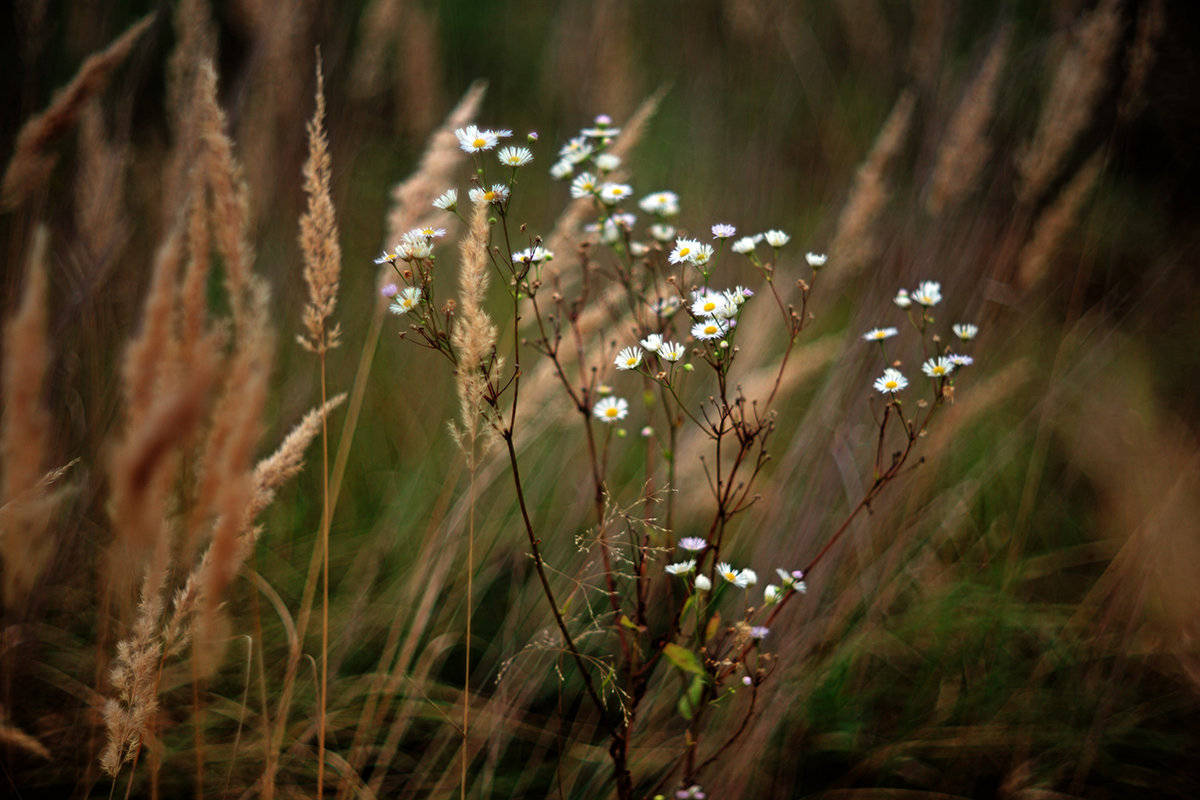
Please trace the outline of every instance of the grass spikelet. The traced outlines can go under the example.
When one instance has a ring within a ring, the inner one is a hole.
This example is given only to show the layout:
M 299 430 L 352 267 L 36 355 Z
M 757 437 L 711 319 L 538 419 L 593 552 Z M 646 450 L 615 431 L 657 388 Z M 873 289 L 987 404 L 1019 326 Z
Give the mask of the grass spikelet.
M 130 636 L 118 643 L 114 662 L 108 677 L 118 696 L 108 700 L 102 713 L 107 731 L 107 743 L 100 756 L 101 768 L 114 779 L 124 764 L 134 761 L 141 745 L 149 733 L 151 719 L 158 707 L 157 679 L 162 650 L 158 635 L 158 627 L 162 616 L 166 573 L 165 559 L 158 558 L 147 569 L 143 581 L 138 611 Z M 165 554 L 165 548 L 160 548 L 160 554 Z
M 848 199 L 840 212 L 830 250 L 838 279 L 850 277 L 864 267 L 876 255 L 878 246 L 875 233 L 876 223 L 891 194 L 886 181 L 886 169 L 906 141 L 915 104 L 915 95 L 910 89 L 900 94 L 866 158 L 856 172 Z
M 53 168 L 57 158 L 48 151 L 55 141 L 75 125 L 86 103 L 103 91 L 112 73 L 125 59 L 137 41 L 154 20 L 156 14 L 148 14 L 128 29 L 105 49 L 87 58 L 69 84 L 55 94 L 48 108 L 25 123 L 18 134 L 14 153 L 0 182 L 0 208 L 11 209 L 23 202 L 33 190 L 45 182 Z
M 1006 26 L 997 35 L 977 75 L 965 89 L 962 99 L 949 124 L 946 137 L 939 150 L 931 180 L 932 186 L 925 206 L 931 215 L 938 217 L 947 206 L 957 203 L 971 190 L 981 169 L 987 161 L 992 149 L 987 137 L 989 128 L 995 111 L 996 99 L 1011 37 L 1011 28 Z
M 455 377 L 460 406 L 461 428 L 454 428 L 454 434 L 468 460 L 468 467 L 474 469 L 476 455 L 475 446 L 480 434 L 480 423 L 486 410 L 485 395 L 490 364 L 497 338 L 497 328 L 482 306 L 489 281 L 489 264 L 487 254 L 489 205 L 480 203 L 472 211 L 470 231 L 461 243 L 460 302 L 460 317 L 452 335 L 454 345 L 458 353 L 458 366 Z
M 1119 0 L 1103 0 L 1080 24 L 1072 45 L 1062 57 L 1043 105 L 1041 116 L 1032 140 L 1018 156 L 1016 162 L 1018 173 L 1017 197 L 1024 203 L 1031 204 L 1037 201 L 1060 172 L 1063 160 L 1083 129 L 1088 125 L 1107 82 L 1109 65 L 1122 28 Z
M 336 325 L 330 330 L 327 325 L 336 304 L 341 264 L 341 254 L 334 208 L 330 192 L 331 162 L 327 137 L 324 128 L 325 100 L 321 58 L 318 52 L 317 61 L 316 109 L 307 127 L 309 142 L 308 157 L 303 168 L 304 190 L 307 196 L 307 209 L 300 222 L 300 244 L 304 262 L 304 277 L 309 293 L 309 300 L 302 315 L 306 334 L 297 338 L 300 344 L 311 352 L 323 356 L 338 345 L 340 326 Z
M 1102 152 L 1096 151 L 1071 179 L 1059 196 L 1042 214 L 1035 225 L 1033 235 L 1021 252 L 1015 281 L 1018 288 L 1026 292 L 1044 278 L 1064 238 L 1074 226 L 1080 208 L 1099 177 L 1103 162 Z
M 45 538 L 48 509 L 43 501 L 45 494 L 43 475 L 49 441 L 51 418 L 42 396 L 51 353 L 47 336 L 47 292 L 46 261 L 49 235 L 46 227 L 39 227 L 34 235 L 26 271 L 26 284 L 19 307 L 4 328 L 2 393 L 4 405 L 0 418 L 0 461 L 3 465 L 3 481 L 0 485 L 0 563 L 4 571 L 3 591 L 0 598 L 5 606 L 18 606 L 36 579 L 48 554 L 50 542 Z

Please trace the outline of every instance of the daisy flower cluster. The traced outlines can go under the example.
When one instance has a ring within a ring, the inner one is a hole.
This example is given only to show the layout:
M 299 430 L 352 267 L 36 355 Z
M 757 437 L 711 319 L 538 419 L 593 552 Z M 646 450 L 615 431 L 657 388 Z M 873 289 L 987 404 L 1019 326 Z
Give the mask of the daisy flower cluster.
M 939 354 L 930 355 L 921 365 L 921 372 L 934 382 L 935 399 L 943 397 L 956 369 L 973 364 L 973 357 L 961 352 L 956 352 L 975 338 L 978 333 L 978 326 L 968 323 L 957 323 L 950 327 L 952 333 L 959 343 L 959 347 L 947 347 Z M 894 305 L 906 311 L 911 324 L 924 338 L 930 333 L 934 319 L 930 311 L 942 301 L 941 285 L 938 281 L 921 281 L 914 290 L 900 289 L 893 299 Z M 873 328 L 862 335 L 863 340 L 878 344 L 885 363 L 890 364 L 872 384 L 877 391 L 889 397 L 889 402 L 899 402 L 895 395 L 909 387 L 909 380 L 899 368 L 900 362 L 890 363 L 885 343 L 899 334 L 898 328 L 889 326 Z M 941 338 L 933 335 L 928 346 L 936 347 Z

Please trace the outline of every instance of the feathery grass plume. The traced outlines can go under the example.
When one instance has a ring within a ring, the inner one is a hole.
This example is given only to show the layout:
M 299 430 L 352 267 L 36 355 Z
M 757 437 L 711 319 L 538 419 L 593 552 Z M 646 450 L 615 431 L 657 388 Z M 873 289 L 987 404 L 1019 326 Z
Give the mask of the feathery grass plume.
M 1140 7 L 1134 38 L 1127 51 L 1126 78 L 1121 90 L 1118 111 L 1123 120 L 1128 121 L 1134 118 L 1145 105 L 1144 88 L 1158 56 L 1157 45 L 1166 27 L 1166 15 L 1163 0 L 1151 0 Z
M 138 610 L 130 636 L 118 642 L 116 658 L 109 673 L 109 679 L 118 696 L 108 699 L 102 712 L 107 732 L 107 743 L 100 756 L 101 768 L 114 779 L 124 764 L 133 761 L 142 743 L 150 734 L 150 722 L 158 707 L 158 671 L 163 653 L 157 629 L 162 616 L 167 564 L 163 561 L 147 568 L 143 581 Z
M 1018 199 L 1025 204 L 1034 204 L 1059 174 L 1064 158 L 1090 120 L 1108 80 L 1108 68 L 1123 26 L 1119 8 L 1120 0 L 1102 0 L 1079 25 L 1072 45 L 1064 54 L 1057 68 L 1049 91 L 1043 103 L 1040 119 L 1032 140 L 1017 156 L 1018 183 L 1016 189 Z
M 240 167 L 234 155 L 232 142 L 226 132 L 226 118 L 217 101 L 217 75 L 211 62 L 200 63 L 197 87 L 197 124 L 201 139 L 200 169 L 209 188 L 212 206 L 210 219 L 211 231 L 216 247 L 224 262 L 226 287 L 232 309 L 235 329 L 241 332 L 251 323 L 246 310 L 253 256 L 247 237 L 249 213 L 247 192 Z
M 839 281 L 851 277 L 864 267 L 878 252 L 875 225 L 890 196 L 885 173 L 889 164 L 903 146 L 907 138 L 915 103 L 915 95 L 911 89 L 905 89 L 899 96 L 865 159 L 856 172 L 849 196 L 839 215 L 830 250 L 830 261 L 833 268 L 823 271 L 823 277 L 831 272 Z
M 0 485 L 0 566 L 3 570 L 3 583 L 0 587 L 0 603 L 7 608 L 18 608 L 40 573 L 52 543 L 46 536 L 49 510 L 43 480 L 44 464 L 48 455 L 51 418 L 42 396 L 51 353 L 47 335 L 48 322 L 46 261 L 49 235 L 45 226 L 39 226 L 34 234 L 25 275 L 26 284 L 19 307 L 4 326 L 2 395 L 4 408 L 0 412 L 0 461 L 3 471 L 3 481 Z
M 1074 226 L 1080 208 L 1099 177 L 1104 161 L 1102 152 L 1098 149 L 1072 178 L 1052 204 L 1045 209 L 1035 224 L 1032 238 L 1021 251 L 1015 283 L 1020 290 L 1027 291 L 1032 288 L 1044 278 L 1063 239 Z
M 477 203 L 473 208 L 470 229 L 461 244 L 460 303 L 457 323 L 452 334 L 452 341 L 458 356 L 458 368 L 456 372 L 456 387 L 460 403 L 461 427 L 450 424 L 456 442 L 467 456 L 469 469 L 475 469 L 477 456 L 475 448 L 480 436 L 480 424 L 488 407 L 485 399 L 488 386 L 488 375 L 492 373 L 491 362 L 497 338 L 497 328 L 482 307 L 489 282 L 489 264 L 487 250 L 489 235 L 489 204 Z M 492 428 L 485 425 L 484 450 L 489 446 L 491 437 L 486 435 Z
M 14 154 L 7 165 L 0 187 L 0 208 L 11 209 L 23 202 L 33 190 L 46 181 L 56 161 L 56 156 L 48 151 L 56 140 L 74 126 L 86 103 L 104 89 L 112 73 L 125 59 L 137 41 L 157 16 L 152 12 L 133 25 L 104 50 L 88 57 L 70 83 L 55 94 L 48 108 L 25 123 L 18 134 Z
M 391 190 L 392 204 L 386 219 L 387 236 L 386 241 L 393 244 L 401 239 L 403 233 L 417 226 L 422 217 L 429 214 L 434 200 L 445 190 L 453 175 L 453 171 L 465 156 L 454 132 L 458 128 L 466 126 L 476 115 L 486 89 L 486 82 L 478 81 L 471 85 L 440 127 L 431 137 L 416 171 Z
M 86 244 L 90 256 L 108 267 L 115 263 L 128 231 L 127 214 L 124 206 L 125 175 L 128 164 L 127 147 L 117 145 L 106 138 L 102 109 L 98 100 L 94 98 L 85 105 L 81 115 L 78 141 L 79 169 L 74 198 L 76 224 L 80 237 Z
M 317 76 L 316 105 L 312 120 L 308 123 L 309 153 L 303 168 L 304 188 L 307 198 L 307 208 L 300 222 L 300 244 L 304 262 L 304 277 L 309 293 L 309 301 L 303 312 L 303 322 L 307 334 L 296 338 L 304 348 L 321 356 L 339 345 L 340 326 L 335 324 L 331 331 L 326 326 L 336 304 L 341 264 L 341 254 L 334 208 L 330 193 L 331 165 L 327 136 L 324 129 L 325 101 L 321 58 L 318 52 L 316 72 Z
M 931 180 L 931 189 L 926 202 L 926 209 L 932 216 L 938 216 L 948 206 L 956 203 L 971 190 L 980 171 L 988 160 L 992 149 L 987 137 L 996 106 L 996 101 L 1012 31 L 1011 26 L 1005 25 L 996 36 L 977 74 L 964 91 L 960 102 L 949 124 L 946 136 L 939 149 Z
M 238 538 L 235 560 L 240 564 L 249 556 L 261 535 L 263 529 L 250 523 L 274 500 L 277 490 L 303 468 L 304 452 L 321 429 L 322 417 L 340 406 L 347 399 L 344 393 L 331 398 L 324 406 L 312 409 L 294 426 L 274 453 L 258 462 L 254 469 L 253 494 L 243 514 L 244 524 Z M 171 605 L 171 614 L 164 626 L 163 638 L 168 655 L 178 651 L 188 640 L 192 618 L 198 608 L 211 571 L 214 554 L 210 545 L 173 599 Z

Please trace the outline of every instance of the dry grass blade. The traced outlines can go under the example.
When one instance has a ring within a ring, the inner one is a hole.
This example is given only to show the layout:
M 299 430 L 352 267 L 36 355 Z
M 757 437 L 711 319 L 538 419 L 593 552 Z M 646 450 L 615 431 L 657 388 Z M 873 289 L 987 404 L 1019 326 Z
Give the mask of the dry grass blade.
M 5 721 L 6 715 L 4 707 L 0 705 L 0 745 L 10 748 L 23 751 L 47 760 L 52 758 L 50 751 L 37 739 L 19 728 L 9 724 Z
M 56 158 L 47 151 L 57 139 L 74 126 L 86 103 L 104 89 L 112 73 L 125 59 L 137 41 L 157 16 L 153 13 L 144 17 L 128 29 L 103 51 L 88 57 L 70 83 L 56 94 L 47 109 L 25 123 L 18 135 L 14 154 L 7 167 L 0 188 L 0 207 L 10 210 L 24 201 L 32 191 L 44 182 L 53 168 Z
M 49 234 L 44 226 L 35 231 L 26 272 L 26 285 L 20 305 L 4 328 L 2 394 L 4 405 L 0 421 L 0 462 L 3 466 L 3 481 L 0 485 L 0 563 L 3 567 L 4 579 L 0 600 L 6 606 L 17 606 L 39 575 L 50 548 L 45 536 L 49 509 L 44 501 L 43 468 L 47 455 L 51 417 L 42 397 L 51 352 L 47 338 L 47 293 L 46 260 Z

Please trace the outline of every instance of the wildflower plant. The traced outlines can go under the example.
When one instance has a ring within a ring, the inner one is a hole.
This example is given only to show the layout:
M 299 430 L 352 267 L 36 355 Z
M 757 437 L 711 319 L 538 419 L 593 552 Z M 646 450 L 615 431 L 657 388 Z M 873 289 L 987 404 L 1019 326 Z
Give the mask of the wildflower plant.
M 873 386 L 882 396 L 873 479 L 863 497 L 805 567 L 771 565 L 780 580 L 760 588 L 757 570 L 735 560 L 740 546 L 733 521 L 755 505 L 777 419 L 776 405 L 792 353 L 811 317 L 808 304 L 827 256 L 798 249 L 780 228 L 741 236 L 731 222 L 710 222 L 696 232 L 685 227 L 681 197 L 666 188 L 640 193 L 623 160 L 611 150 L 621 131 L 605 116 L 562 145 L 546 167 L 565 200 L 585 212 L 587 238 L 570 258 L 556 258 L 544 240 L 512 217 L 512 200 L 540 159 L 533 133 L 525 146 L 499 146 L 512 132 L 468 126 L 455 132 L 461 148 L 475 160 L 467 207 L 459 206 L 460 188 L 448 188 L 433 205 L 464 224 L 458 299 L 446 298 L 440 227 L 414 230 L 377 262 L 389 265 L 395 282 L 384 289 L 392 310 L 408 325 L 401 335 L 443 356 L 457 375 L 465 427 L 478 424 L 505 451 L 531 559 L 563 644 L 607 737 L 618 798 L 632 798 L 635 785 L 656 781 L 653 792 L 698 797 L 704 773 L 728 751 L 754 714 L 759 687 L 770 677 L 774 662 L 762 646 L 780 613 L 807 589 L 806 580 L 853 520 L 903 470 L 925 427 L 951 398 L 964 355 L 938 349 L 932 312 L 941 300 L 940 284 L 927 280 L 895 299 L 921 341 L 927 387 L 909 384 L 916 372 L 885 349 L 903 339 L 889 321 L 861 336 L 883 356 L 884 370 Z M 547 360 L 566 407 L 572 409 L 590 474 L 593 529 L 584 546 L 602 572 L 596 602 L 569 613 L 540 549 L 544 535 L 530 515 L 531 493 L 515 446 L 523 381 L 535 357 Z M 630 755 L 647 696 L 675 691 L 679 749 L 669 768 L 651 776 L 632 776 Z M 708 443 L 701 461 L 710 499 L 706 522 L 677 537 L 677 452 L 686 428 L 697 432 Z M 739 336 L 749 313 L 777 324 L 778 360 L 764 395 L 748 398 L 738 378 L 745 370 Z M 638 496 L 614 496 L 612 452 L 646 447 Z M 716 704 L 735 695 L 745 721 L 731 740 L 711 743 L 706 735 Z M 495 324 L 481 306 L 493 275 L 506 294 L 505 310 Z M 583 321 L 597 307 L 610 323 L 599 338 Z M 966 324 L 953 328 L 958 340 L 967 345 L 978 329 Z M 757 275 L 757 286 L 739 285 L 727 275 Z M 643 434 L 626 441 L 625 423 Z M 497 327 L 507 330 L 503 354 Z

